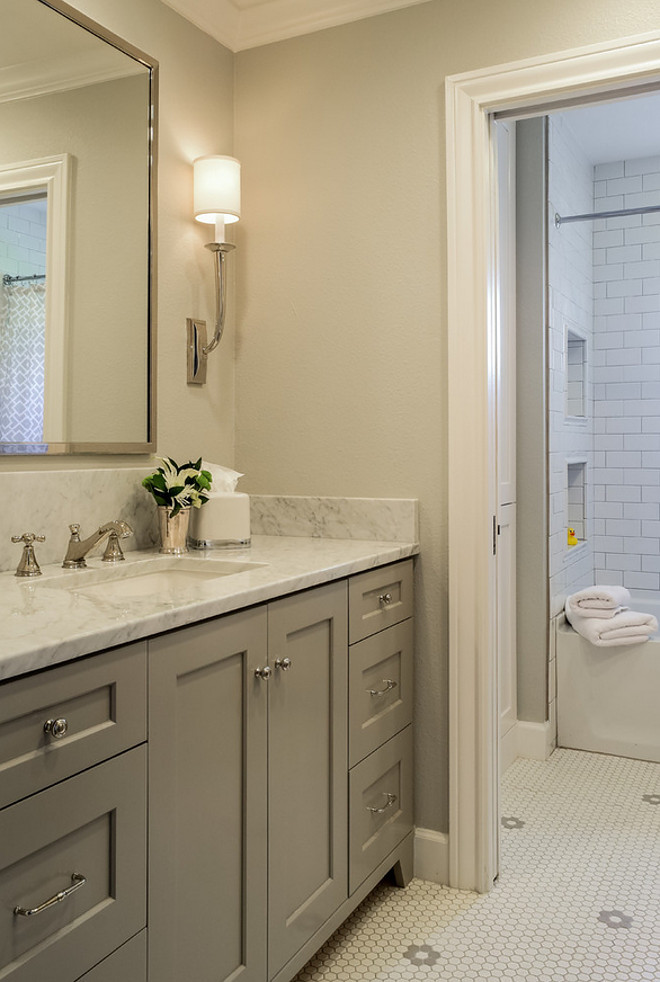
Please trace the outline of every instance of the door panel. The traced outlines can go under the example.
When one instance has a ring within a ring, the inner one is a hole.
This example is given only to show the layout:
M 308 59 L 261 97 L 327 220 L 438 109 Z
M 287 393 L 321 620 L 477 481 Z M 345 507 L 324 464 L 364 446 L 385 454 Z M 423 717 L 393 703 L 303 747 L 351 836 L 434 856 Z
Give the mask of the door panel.
M 269 605 L 269 663 L 274 673 L 269 683 L 269 975 L 274 976 L 347 896 L 347 730 L 347 612 L 346 582 L 337 582 Z M 283 671 L 276 662 L 289 657 L 291 666 Z

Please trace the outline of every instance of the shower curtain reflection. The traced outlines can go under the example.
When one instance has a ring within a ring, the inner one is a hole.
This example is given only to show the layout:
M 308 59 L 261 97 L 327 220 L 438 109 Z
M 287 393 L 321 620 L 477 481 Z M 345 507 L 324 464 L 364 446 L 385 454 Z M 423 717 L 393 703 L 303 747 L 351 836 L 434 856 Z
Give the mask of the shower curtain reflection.
M 5 276 L 0 297 L 0 442 L 3 446 L 1 452 L 10 452 L 6 444 L 21 443 L 40 444 L 43 439 L 44 412 L 45 320 L 45 304 L 46 288 L 43 282 L 13 282 Z M 32 452 L 39 451 L 39 447 L 32 446 Z

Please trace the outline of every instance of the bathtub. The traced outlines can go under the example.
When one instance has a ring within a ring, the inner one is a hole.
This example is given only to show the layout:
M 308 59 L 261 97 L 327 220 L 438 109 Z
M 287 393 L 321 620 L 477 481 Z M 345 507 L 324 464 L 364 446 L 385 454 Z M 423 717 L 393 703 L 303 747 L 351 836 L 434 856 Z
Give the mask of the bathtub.
M 595 647 L 573 630 L 562 614 L 555 619 L 557 688 L 557 742 L 560 747 L 599 752 L 650 761 L 660 762 L 660 636 L 638 645 L 611 647 Z M 631 608 L 654 614 L 660 623 L 660 601 L 637 601 L 633 598 Z

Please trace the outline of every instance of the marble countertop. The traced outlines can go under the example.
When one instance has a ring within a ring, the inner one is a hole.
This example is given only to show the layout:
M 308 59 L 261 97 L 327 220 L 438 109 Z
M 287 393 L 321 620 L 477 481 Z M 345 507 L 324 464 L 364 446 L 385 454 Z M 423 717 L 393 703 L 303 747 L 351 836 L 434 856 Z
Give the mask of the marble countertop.
M 217 578 L 191 577 L 191 583 L 177 584 L 176 591 L 165 587 L 122 594 L 98 586 L 91 588 L 108 567 L 98 558 L 88 559 L 89 570 L 63 570 L 60 565 L 44 566 L 41 577 L 22 579 L 10 572 L 0 573 L 0 679 L 6 679 L 67 661 L 102 649 L 129 642 L 324 583 L 418 554 L 417 543 L 254 535 L 251 548 L 203 553 L 192 551 L 184 558 L 185 564 L 219 561 L 261 564 L 248 570 Z M 131 579 L 137 564 L 155 560 L 157 552 L 128 552 L 119 575 Z

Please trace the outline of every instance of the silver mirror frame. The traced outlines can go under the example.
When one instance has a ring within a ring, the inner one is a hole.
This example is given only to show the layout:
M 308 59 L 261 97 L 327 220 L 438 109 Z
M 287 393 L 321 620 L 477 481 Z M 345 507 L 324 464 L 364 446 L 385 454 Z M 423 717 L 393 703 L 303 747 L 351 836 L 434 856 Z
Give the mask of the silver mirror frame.
M 13 452 L 0 451 L 0 459 L 13 457 L 87 454 L 108 455 L 133 454 L 153 454 L 156 449 L 156 380 L 157 376 L 156 339 L 157 309 L 157 175 L 158 117 L 158 62 L 139 49 L 80 12 L 64 0 L 37 0 L 43 5 L 59 13 L 75 24 L 139 62 L 149 70 L 150 120 L 148 139 L 149 166 L 148 295 L 147 353 L 148 357 L 147 404 L 147 441 L 130 443 L 57 442 L 49 443 L 47 450 L 31 451 L 28 443 L 21 445 L 21 449 Z

